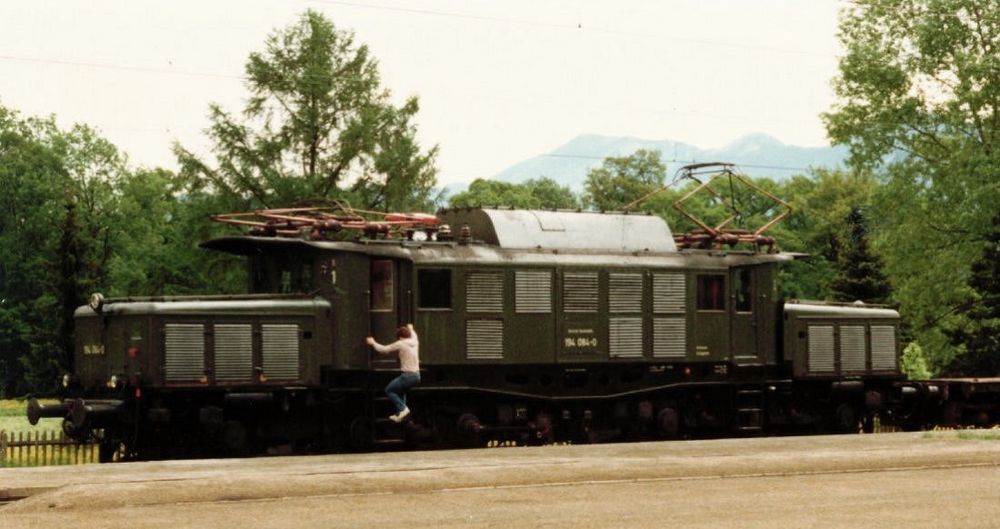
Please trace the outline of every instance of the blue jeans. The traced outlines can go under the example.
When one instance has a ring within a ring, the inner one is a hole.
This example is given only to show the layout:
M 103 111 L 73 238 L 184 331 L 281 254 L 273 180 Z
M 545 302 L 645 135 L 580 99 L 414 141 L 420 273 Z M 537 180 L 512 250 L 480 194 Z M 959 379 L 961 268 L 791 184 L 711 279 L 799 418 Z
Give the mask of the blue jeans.
M 396 407 L 398 413 L 402 411 L 406 408 L 406 392 L 411 388 L 419 384 L 421 379 L 419 373 L 403 372 L 391 381 L 385 388 L 385 392 L 388 397 Z

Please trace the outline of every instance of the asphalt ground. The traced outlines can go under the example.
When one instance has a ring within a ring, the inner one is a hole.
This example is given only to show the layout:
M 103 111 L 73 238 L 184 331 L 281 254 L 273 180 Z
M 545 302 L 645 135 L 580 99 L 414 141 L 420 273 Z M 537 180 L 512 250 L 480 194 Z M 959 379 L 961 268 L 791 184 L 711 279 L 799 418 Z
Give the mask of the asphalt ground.
M 994 435 L 962 440 L 956 432 L 937 432 L 568 446 L 216 460 L 196 460 L 0 470 L 0 513 L 0 528 L 138 528 L 229 527 L 236 528 L 535 527 L 569 528 L 612 527 L 855 527 L 1000 528 L 1000 442 Z

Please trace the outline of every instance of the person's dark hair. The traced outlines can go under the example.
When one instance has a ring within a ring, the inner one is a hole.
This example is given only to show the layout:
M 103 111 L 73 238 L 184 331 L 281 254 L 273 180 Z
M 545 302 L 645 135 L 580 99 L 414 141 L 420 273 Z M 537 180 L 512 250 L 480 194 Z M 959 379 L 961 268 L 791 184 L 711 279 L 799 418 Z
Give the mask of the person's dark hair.
M 405 339 L 411 337 L 411 333 L 410 329 L 406 326 L 401 326 L 396 330 L 396 335 L 398 339 Z

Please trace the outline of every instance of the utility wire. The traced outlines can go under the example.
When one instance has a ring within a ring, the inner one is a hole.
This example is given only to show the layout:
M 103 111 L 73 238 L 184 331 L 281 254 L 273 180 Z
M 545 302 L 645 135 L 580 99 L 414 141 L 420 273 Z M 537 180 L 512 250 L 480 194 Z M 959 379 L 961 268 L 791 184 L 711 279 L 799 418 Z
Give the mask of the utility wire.
M 69 66 L 80 66 L 85 67 L 151 73 L 159 73 L 173 75 L 247 80 L 245 76 L 239 76 L 206 72 L 200 72 L 172 69 L 114 64 L 63 60 L 7 55 L 0 55 L 0 60 Z
M 834 54 L 796 49 L 789 49 L 766 46 L 749 45 L 715 40 L 677 37 L 663 34 L 640 33 L 592 26 L 584 26 L 580 23 L 552 23 L 518 19 L 496 17 L 466 13 L 420 9 L 353 2 L 342 0 L 304 0 L 308 3 L 313 3 L 417 14 L 424 15 L 446 17 L 535 26 L 587 31 L 622 36 L 646 38 L 653 38 L 661 40 L 713 46 L 730 47 L 734 48 L 765 51 L 786 54 L 791 54 L 824 57 L 837 57 Z
M 805 167 L 745 164 L 735 162 L 732 164 L 741 167 L 759 169 L 791 171 L 808 171 L 812 168 Z M 538 155 L 544 157 L 580 159 L 603 160 L 608 157 L 606 156 L 581 155 L 549 153 Z M 660 158 L 660 161 L 666 163 L 679 163 L 690 164 L 703 163 L 703 161 L 692 159 L 676 159 L 678 158 L 666 159 Z

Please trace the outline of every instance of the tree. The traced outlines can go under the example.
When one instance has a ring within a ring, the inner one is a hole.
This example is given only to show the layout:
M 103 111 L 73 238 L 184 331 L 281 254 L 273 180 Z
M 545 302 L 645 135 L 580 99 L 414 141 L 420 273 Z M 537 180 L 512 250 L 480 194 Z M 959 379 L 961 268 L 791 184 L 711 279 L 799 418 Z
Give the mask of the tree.
M 895 294 L 934 370 L 948 364 L 956 351 L 944 330 L 963 326 L 966 281 L 972 259 L 989 228 L 990 220 L 1000 206 L 1000 188 L 994 184 L 1000 169 L 997 135 L 1000 131 L 1000 0 L 859 0 L 844 8 L 839 29 L 845 50 L 834 87 L 840 101 L 824 117 L 831 139 L 851 147 L 851 167 L 876 169 L 882 185 L 875 197 L 875 209 L 881 217 L 875 244 L 885 249 L 886 272 L 896 279 Z
M 876 304 L 888 304 L 892 289 L 882 270 L 884 266 L 880 257 L 872 252 L 869 245 L 869 232 L 865 216 L 860 208 L 855 207 L 846 218 L 849 236 L 838 244 L 838 254 L 836 262 L 836 276 L 830 286 L 834 299 L 848 302 L 859 301 Z
M 87 127 L 75 126 L 68 130 L 60 130 L 51 118 L 21 118 L 13 111 L 0 107 L 0 292 L 2 319 L 16 320 L 6 332 L 0 334 L 0 379 L 5 391 L 19 393 L 31 388 L 43 390 L 54 387 L 60 371 L 69 370 L 72 356 L 73 310 L 82 303 L 91 289 L 107 281 L 107 262 L 113 251 L 112 226 L 116 221 L 113 204 L 115 199 L 114 186 L 124 167 L 117 150 Z
M 526 209 L 575 209 L 579 207 L 577 198 L 568 187 L 558 185 L 554 180 L 543 177 L 518 184 L 482 179 L 477 179 L 472 182 L 467 190 L 450 197 L 449 202 L 450 207 L 464 207 L 501 206 Z
M 415 138 L 416 128 L 412 121 L 420 106 L 413 96 L 397 107 L 390 102 L 390 92 L 382 87 L 377 65 L 366 46 L 357 44 L 352 33 L 340 30 L 320 14 L 309 9 L 294 24 L 267 37 L 264 51 L 251 54 L 245 68 L 250 97 L 240 120 L 213 103 L 210 108 L 211 125 L 207 132 L 213 143 L 217 166 L 213 167 L 179 145 L 174 147 L 184 174 L 191 179 L 193 190 L 207 185 L 230 198 L 235 205 L 272 207 L 284 206 L 306 199 L 347 199 L 368 209 L 410 209 L 428 206 L 436 176 L 435 161 L 437 147 L 422 152 Z
M 783 298 L 826 299 L 830 297 L 830 285 L 840 253 L 840 241 L 847 237 L 844 228 L 844 220 L 855 206 L 871 204 L 875 185 L 870 173 L 817 169 L 810 175 L 795 175 L 783 183 L 776 193 L 790 204 L 793 209 L 791 214 L 771 231 L 783 250 L 809 254 L 808 258 L 793 261 L 779 271 Z
M 1000 212 L 994 216 L 992 224 L 993 229 L 987 236 L 981 255 L 972 265 L 972 274 L 969 281 L 970 299 L 966 306 L 967 321 L 963 327 L 950 332 L 953 344 L 966 352 L 953 361 L 946 370 L 956 375 L 997 376 L 1000 372 Z
M 245 286 L 231 257 L 198 249 L 196 244 L 220 229 L 207 221 L 208 213 L 222 210 L 218 197 L 197 193 L 183 193 L 175 175 L 162 169 L 129 169 L 117 148 L 87 127 L 78 125 L 65 130 L 57 128 L 53 118 L 22 118 L 15 112 L 0 106 L 0 394 L 9 395 L 52 390 L 63 372 L 71 369 L 74 328 L 73 312 L 96 290 L 108 295 L 236 292 Z
M 666 173 L 666 166 L 661 160 L 660 151 L 640 149 L 631 155 L 619 157 L 606 157 L 600 167 L 591 169 L 587 175 L 583 199 L 584 205 L 599 210 L 620 210 L 633 201 L 663 186 Z

